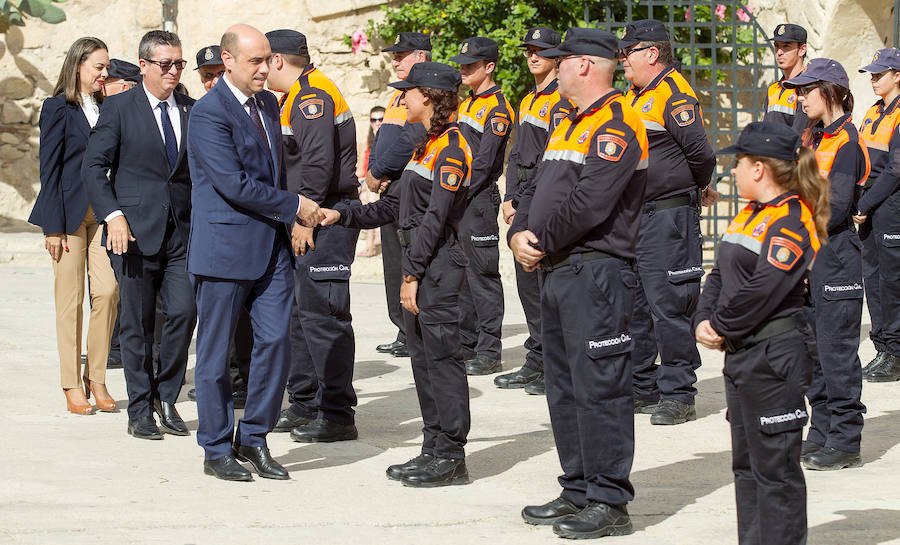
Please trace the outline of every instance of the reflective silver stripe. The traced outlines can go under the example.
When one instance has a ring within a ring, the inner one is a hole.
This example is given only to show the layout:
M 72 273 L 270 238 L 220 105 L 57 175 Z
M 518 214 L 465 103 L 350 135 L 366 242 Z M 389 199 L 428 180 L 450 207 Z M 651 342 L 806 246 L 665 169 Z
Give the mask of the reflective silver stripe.
M 543 155 L 542 160 L 563 160 L 573 162 L 579 164 L 584 164 L 585 162 L 586 154 L 572 150 L 547 150 Z
M 637 166 L 636 170 L 648 169 L 649 157 L 642 159 Z
M 433 180 L 433 172 L 426 167 L 418 163 L 410 161 L 405 168 L 405 170 L 410 170 L 430 181 Z
M 549 123 L 541 119 L 530 114 L 523 114 L 520 119 L 522 123 L 528 123 L 536 126 L 545 130 L 549 129 Z
M 286 135 L 290 136 L 294 135 L 294 133 L 291 127 L 289 126 L 281 125 L 281 131 L 282 135 Z
M 789 107 L 777 104 L 774 104 L 769 106 L 767 111 L 771 112 L 773 111 L 782 113 L 790 115 L 795 115 L 796 112 L 794 108 Z
M 335 115 L 334 124 L 337 125 L 349 119 L 352 118 L 352 113 L 348 110 L 336 116 Z
M 741 233 L 727 233 L 722 237 L 722 241 L 737 244 L 751 251 L 756 254 L 760 254 L 762 246 L 761 242 L 748 235 Z
M 462 184 L 463 187 L 469 187 L 470 185 L 471 178 L 470 175 L 467 175 L 464 180 Z
M 460 116 L 458 120 L 459 123 L 463 123 L 468 125 L 480 133 L 484 132 L 484 127 L 477 122 L 477 121 L 470 117 L 466 116 Z
M 647 130 L 666 131 L 664 126 L 656 122 L 646 120 L 642 120 Z

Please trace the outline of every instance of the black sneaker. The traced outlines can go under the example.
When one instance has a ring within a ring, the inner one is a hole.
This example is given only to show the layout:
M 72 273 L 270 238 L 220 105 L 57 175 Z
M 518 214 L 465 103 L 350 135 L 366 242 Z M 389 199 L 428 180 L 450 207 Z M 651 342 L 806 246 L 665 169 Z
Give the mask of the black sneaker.
M 651 417 L 651 424 L 656 425 L 673 425 L 682 424 L 686 422 L 696 420 L 696 412 L 694 404 L 688 404 L 672 399 L 664 399 L 659 402 L 658 407 Z
M 320 442 L 332 442 L 354 440 L 358 438 L 358 432 L 355 424 L 342 425 L 322 418 L 318 418 L 304 425 L 294 428 L 291 432 L 291 439 L 297 442 L 309 443 Z
M 553 530 L 555 534 L 565 538 L 576 539 L 589 539 L 607 536 L 623 536 L 633 533 L 633 527 L 625 506 L 614 506 L 597 502 L 591 502 L 577 514 L 566 516 L 556 521 L 553 525 Z
M 830 447 L 824 447 L 819 450 L 806 456 L 801 460 L 803 467 L 810 470 L 831 471 L 862 466 L 862 460 L 859 452 L 846 452 L 837 450 Z
M 545 378 L 543 374 L 540 377 L 532 381 L 525 386 L 524 390 L 527 394 L 534 395 L 546 395 L 545 388 Z
M 473 358 L 465 361 L 466 371 L 467 375 L 486 375 L 495 373 L 502 370 L 501 363 L 499 359 L 492 358 L 488 356 L 479 354 Z
M 278 419 L 272 431 L 278 433 L 285 433 L 290 432 L 295 428 L 308 424 L 314 419 L 296 414 L 290 407 L 281 411 Z
M 880 365 L 871 370 L 865 377 L 866 381 L 871 382 L 892 382 L 900 380 L 900 357 L 890 353 L 886 353 L 885 357 Z
M 654 414 L 659 407 L 659 400 L 651 400 L 641 399 L 635 398 L 634 403 L 634 414 Z
M 386 471 L 386 474 L 389 479 L 401 481 L 405 475 L 423 468 L 427 466 L 435 457 L 431 454 L 423 453 L 402 464 L 398 464 L 389 466 Z
M 543 373 L 525 366 L 515 371 L 495 377 L 493 382 L 498 388 L 507 389 L 512 389 L 523 388 L 529 383 L 541 377 Z
M 808 440 L 803 440 L 801 446 L 801 462 L 805 461 L 806 457 L 822 449 L 825 446 Z
M 582 509 L 565 499 L 560 497 L 542 505 L 527 506 L 522 510 L 521 514 L 523 518 L 528 524 L 537 525 L 551 525 L 563 517 L 570 515 L 577 514 Z
M 882 364 L 887 354 L 884 352 L 878 351 L 876 355 L 867 365 L 863 367 L 862 371 L 862 375 L 865 377 L 866 376 Z
M 464 458 L 456 459 L 435 457 L 424 468 L 405 474 L 400 481 L 406 486 L 427 488 L 454 485 L 464 485 L 470 482 Z

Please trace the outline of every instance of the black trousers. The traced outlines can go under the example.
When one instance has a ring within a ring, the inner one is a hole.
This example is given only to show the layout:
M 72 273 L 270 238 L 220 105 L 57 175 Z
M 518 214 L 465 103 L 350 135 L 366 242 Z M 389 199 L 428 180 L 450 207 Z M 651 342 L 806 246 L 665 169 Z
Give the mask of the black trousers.
M 863 300 L 861 243 L 855 230 L 847 229 L 829 237 L 828 243 L 820 248 L 809 276 L 810 299 L 812 306 L 808 308 L 808 318 L 814 329 L 818 350 L 812 382 L 807 395 L 812 409 L 811 424 L 806 440 L 845 452 L 859 452 L 865 407 L 861 400 L 862 378 L 858 354 Z
M 640 286 L 635 295 L 635 305 L 631 328 L 635 343 L 632 359 L 634 368 L 634 393 L 636 398 L 645 400 L 672 399 L 692 405 L 696 394 L 696 370 L 701 363 L 690 322 L 691 317 L 699 299 L 701 278 L 704 272 L 702 266 L 702 238 L 697 207 L 689 205 L 656 211 L 651 208 L 643 214 L 637 244 L 637 263 Z M 658 354 L 662 365 L 655 363 Z
M 744 545 L 805 545 L 807 536 L 806 487 L 800 461 L 802 430 L 808 418 L 803 397 L 810 382 L 812 367 L 810 348 L 813 341 L 811 332 L 806 329 L 792 331 L 764 340 L 760 343 L 726 356 L 724 370 L 728 420 L 731 426 L 732 444 L 732 465 L 734 476 L 737 511 L 739 544 Z
M 459 343 L 459 315 L 458 298 L 464 279 L 466 258 L 458 246 L 444 243 L 439 247 L 419 284 L 417 296 L 418 315 L 405 311 L 407 338 L 416 390 L 423 420 L 423 441 L 422 452 L 444 458 L 463 458 L 471 422 L 468 383 Z
M 359 230 L 334 225 L 319 228 L 315 237 L 316 249 L 298 257 L 300 267 L 294 272 L 296 301 L 291 320 L 291 363 L 287 386 L 292 409 L 296 414 L 314 418 L 324 418 L 333 422 L 346 425 L 354 423 L 354 409 L 357 399 L 352 383 L 355 353 L 355 339 L 351 321 L 349 281 Z
M 404 312 L 400 300 L 400 289 L 402 282 L 401 261 L 403 250 L 400 244 L 397 231 L 399 226 L 395 223 L 391 223 L 380 227 L 382 246 L 382 259 L 386 299 L 389 319 L 398 328 L 397 341 L 406 342 L 405 322 L 403 316 Z
M 524 311 L 529 335 L 523 344 L 527 351 L 524 366 L 543 373 L 543 350 L 541 340 L 541 312 L 540 303 L 542 279 L 542 273 L 539 269 L 529 273 L 525 271 L 519 263 L 514 262 L 518 295 Z
M 118 255 L 110 253 L 111 262 L 117 278 L 121 303 L 120 326 L 120 346 L 129 401 L 128 414 L 130 419 L 151 415 L 153 398 L 168 403 L 175 403 L 183 383 L 187 362 L 188 351 L 197 316 L 194 294 L 186 269 L 186 246 L 170 221 L 160 251 L 152 256 L 129 254 Z M 158 372 L 154 372 L 152 354 L 158 293 L 161 297 L 165 316 L 160 343 Z
M 863 246 L 863 267 L 866 298 L 872 326 L 870 337 L 878 351 L 900 355 L 900 191 L 896 191 L 872 212 L 868 221 L 859 228 Z
M 584 506 L 589 501 L 617 504 L 627 503 L 635 497 L 630 475 L 634 453 L 634 419 L 630 354 L 633 344 L 629 328 L 637 279 L 630 265 L 619 259 L 601 259 L 582 261 L 574 253 L 569 265 L 545 274 L 542 295 L 542 338 L 544 345 L 545 385 L 553 432 L 563 473 L 558 480 L 563 489 L 561 496 L 578 506 Z
M 460 243 L 469 263 L 466 269 L 465 281 L 459 297 L 460 315 L 460 334 L 464 358 L 471 358 L 478 354 L 500 359 L 501 349 L 501 330 L 504 311 L 503 289 L 499 269 L 499 227 L 498 218 L 500 198 L 496 183 L 484 190 L 469 202 L 459 227 Z

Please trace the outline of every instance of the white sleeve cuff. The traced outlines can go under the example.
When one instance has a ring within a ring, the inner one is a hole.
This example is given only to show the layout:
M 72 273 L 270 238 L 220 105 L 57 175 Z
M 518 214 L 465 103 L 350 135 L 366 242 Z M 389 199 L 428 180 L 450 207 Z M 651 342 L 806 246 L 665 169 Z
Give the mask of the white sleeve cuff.
M 115 218 L 119 216 L 123 216 L 124 215 L 122 211 L 120 210 L 115 210 L 107 216 L 104 220 L 105 223 L 108 223 L 110 220 Z

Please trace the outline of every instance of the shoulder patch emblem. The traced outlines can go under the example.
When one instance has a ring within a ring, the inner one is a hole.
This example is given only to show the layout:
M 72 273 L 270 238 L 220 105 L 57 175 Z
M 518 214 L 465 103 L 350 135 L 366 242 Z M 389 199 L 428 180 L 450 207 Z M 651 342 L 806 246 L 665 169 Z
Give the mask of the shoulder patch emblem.
M 440 183 L 441 187 L 449 191 L 457 191 L 463 179 L 463 174 L 461 170 L 452 166 L 443 166 L 440 170 Z
M 493 117 L 491 120 L 491 129 L 494 134 L 499 136 L 503 136 L 507 134 L 509 127 L 509 122 L 506 118 L 500 117 Z
M 651 96 L 647 101 L 641 108 L 642 113 L 647 113 L 652 109 L 654 101 L 654 97 Z
M 677 124 L 682 127 L 691 125 L 695 119 L 695 111 L 693 105 L 688 104 L 688 105 L 681 106 L 673 110 L 670 114 Z
M 614 162 L 619 161 L 627 148 L 627 142 L 621 137 L 606 133 L 608 134 L 601 134 L 597 136 L 597 152 L 599 157 Z
M 790 271 L 803 255 L 802 249 L 794 242 L 787 238 L 775 236 L 771 238 L 767 254 L 767 261 L 772 265 L 781 270 Z
M 315 119 L 321 117 L 324 112 L 324 103 L 322 99 L 309 99 L 299 104 L 298 108 L 299 108 L 306 119 Z
M 476 119 L 481 120 L 484 116 L 486 112 L 486 106 L 483 106 L 476 114 Z

